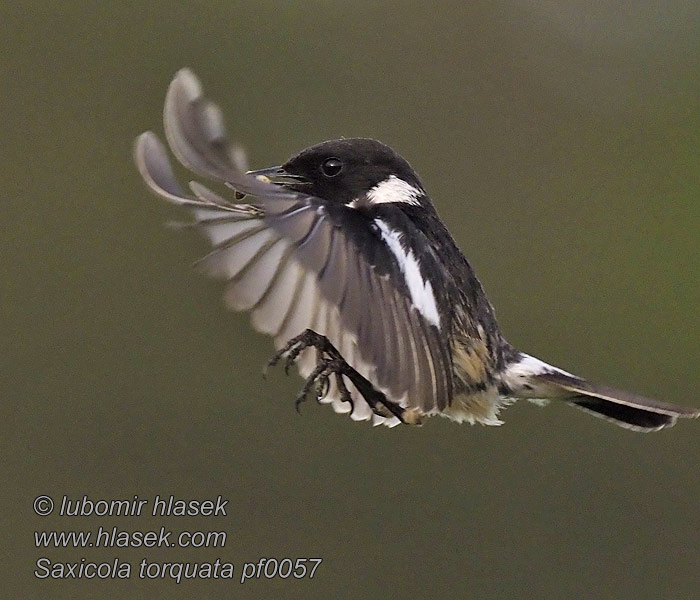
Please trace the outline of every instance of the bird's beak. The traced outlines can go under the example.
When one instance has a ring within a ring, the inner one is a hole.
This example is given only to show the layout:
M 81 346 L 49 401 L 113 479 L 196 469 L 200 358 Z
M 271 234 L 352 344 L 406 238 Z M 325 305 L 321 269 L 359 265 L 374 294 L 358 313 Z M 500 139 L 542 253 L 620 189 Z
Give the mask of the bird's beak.
M 301 176 L 289 173 L 281 166 L 276 166 L 257 170 L 249 171 L 246 173 L 262 180 L 287 187 L 307 183 L 307 180 Z

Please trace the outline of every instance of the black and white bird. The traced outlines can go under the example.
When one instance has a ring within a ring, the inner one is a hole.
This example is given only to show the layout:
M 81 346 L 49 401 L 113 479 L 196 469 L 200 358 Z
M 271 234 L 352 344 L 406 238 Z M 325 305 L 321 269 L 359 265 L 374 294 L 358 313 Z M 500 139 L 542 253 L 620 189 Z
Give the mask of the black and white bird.
M 652 400 L 589 382 L 513 348 L 503 336 L 479 280 L 438 215 L 419 178 L 408 162 L 387 146 L 375 140 L 355 138 L 326 141 L 304 150 L 279 167 L 246 172 L 242 151 L 227 141 L 220 110 L 203 96 L 201 85 L 192 72 L 184 68 L 175 75 L 167 94 L 164 112 L 165 135 L 176 158 L 197 175 L 223 183 L 234 191 L 230 200 L 194 181 L 185 192 L 176 181 L 164 146 L 151 131 L 140 135 L 135 146 L 136 163 L 146 183 L 159 197 L 190 209 L 195 219 L 190 225 L 206 234 L 214 249 L 198 263 L 208 274 L 226 280 L 225 299 L 230 309 L 251 311 L 254 328 L 273 337 L 278 351 L 271 363 L 285 358 L 288 365 L 295 362 L 306 381 L 298 400 L 314 388 L 321 403 L 330 403 L 335 411 L 378 424 L 420 423 L 426 416 L 441 415 L 458 422 L 500 425 L 499 410 L 518 399 L 563 401 L 635 431 L 652 431 L 673 425 L 679 417 L 698 417 L 700 411 Z

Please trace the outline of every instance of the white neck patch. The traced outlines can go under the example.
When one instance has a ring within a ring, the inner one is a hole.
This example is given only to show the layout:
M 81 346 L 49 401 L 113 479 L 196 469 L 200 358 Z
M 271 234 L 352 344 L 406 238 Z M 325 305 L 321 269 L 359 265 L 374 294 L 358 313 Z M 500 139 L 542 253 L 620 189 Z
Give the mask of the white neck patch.
M 382 237 L 395 257 L 403 274 L 414 306 L 427 321 L 440 328 L 440 319 L 431 283 L 424 280 L 421 275 L 418 263 L 412 250 L 407 251 L 401 243 L 399 233 L 393 230 L 381 219 L 373 220 L 382 233 Z
M 392 175 L 385 180 L 381 182 L 369 190 L 366 195 L 369 204 L 396 203 L 405 203 L 415 205 L 420 205 L 418 198 L 422 195 L 421 191 L 394 175 Z

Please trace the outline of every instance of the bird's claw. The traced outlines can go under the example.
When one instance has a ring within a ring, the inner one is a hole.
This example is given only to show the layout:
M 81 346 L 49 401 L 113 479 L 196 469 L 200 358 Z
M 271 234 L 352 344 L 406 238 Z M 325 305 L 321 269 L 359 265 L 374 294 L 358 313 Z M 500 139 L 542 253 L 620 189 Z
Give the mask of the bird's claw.
M 333 374 L 340 399 L 350 404 L 350 412 L 354 411 L 355 405 L 343 377 L 346 377 L 352 381 L 357 390 L 365 399 L 375 414 L 386 417 L 393 415 L 403 422 L 404 409 L 396 403 L 390 401 L 365 378 L 349 365 L 328 339 L 312 330 L 308 329 L 287 342 L 268 362 L 267 368 L 275 366 L 284 358 L 286 374 L 304 350 L 311 347 L 317 350 L 319 357 L 316 365 L 307 378 L 302 388 L 297 395 L 294 403 L 296 411 L 300 413 L 300 407 L 315 384 L 317 401 L 323 399 L 330 391 L 330 378 Z

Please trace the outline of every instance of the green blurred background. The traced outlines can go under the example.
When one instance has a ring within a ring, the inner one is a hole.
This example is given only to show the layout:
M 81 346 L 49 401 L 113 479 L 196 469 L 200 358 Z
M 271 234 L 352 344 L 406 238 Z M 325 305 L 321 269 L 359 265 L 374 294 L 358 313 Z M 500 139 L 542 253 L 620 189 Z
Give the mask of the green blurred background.
M 320 140 L 341 136 L 372 136 L 391 144 L 418 169 L 440 212 L 480 275 L 511 342 L 531 353 L 589 378 L 681 404 L 700 405 L 700 316 L 700 10 L 696 2 L 514 1 L 369 3 L 361 2 L 3 2 L 0 8 L 2 155 L 2 430 L 2 589 L 12 598 L 695 598 L 700 596 L 700 422 L 682 422 L 673 430 L 644 435 L 627 432 L 564 406 L 535 407 L 524 402 L 508 410 L 501 428 L 468 427 L 433 418 L 424 428 L 372 429 L 308 402 L 297 417 L 291 404 L 301 380 L 275 373 L 263 382 L 260 371 L 273 349 L 269 340 L 252 332 L 246 316 L 224 311 L 220 285 L 194 273 L 189 264 L 207 249 L 197 235 L 168 231 L 162 223 L 182 215 L 148 195 L 131 161 L 131 142 L 144 129 L 160 130 L 165 89 L 177 68 L 191 66 L 224 110 L 231 135 L 246 145 L 252 167 L 269 166 Z M 262 557 L 323 556 L 314 580 L 230 581 L 38 581 L 32 574 L 39 555 L 55 560 L 210 561 L 218 556 L 239 566 Z M 182 498 L 228 497 L 230 514 L 223 518 L 39 518 L 31 510 L 37 494 L 122 498 L 175 494 Z M 32 531 L 99 527 L 225 530 L 230 534 L 225 549 L 35 549 Z

